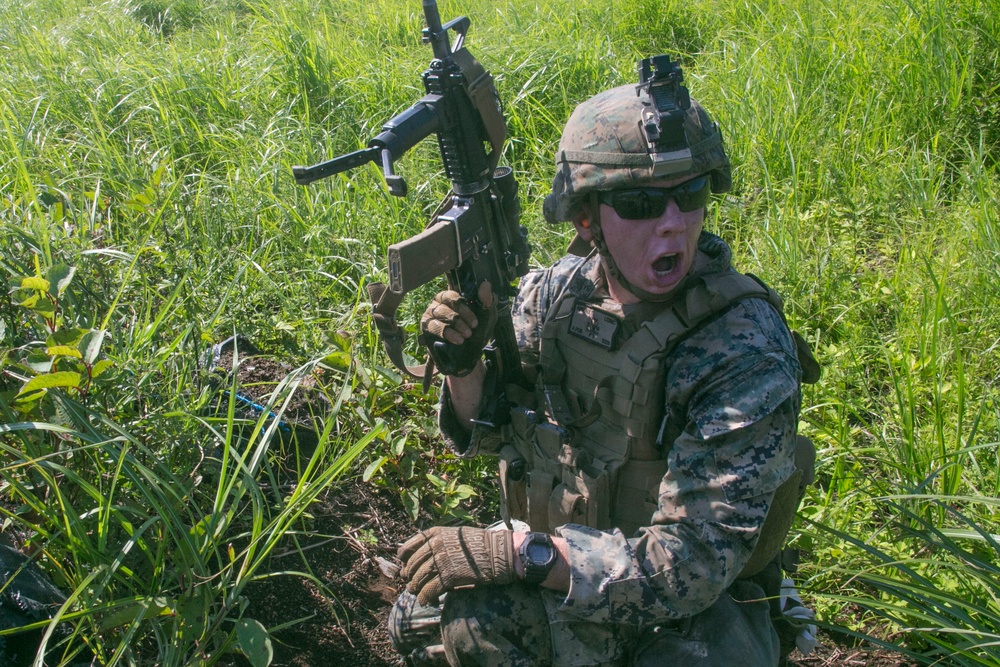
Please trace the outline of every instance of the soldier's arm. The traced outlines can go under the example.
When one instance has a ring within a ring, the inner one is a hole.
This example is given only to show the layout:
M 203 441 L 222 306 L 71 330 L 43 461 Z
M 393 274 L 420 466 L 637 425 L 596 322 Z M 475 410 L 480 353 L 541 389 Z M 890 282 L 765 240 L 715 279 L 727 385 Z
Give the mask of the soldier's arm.
M 483 394 L 483 386 L 486 370 L 484 362 L 481 358 L 471 372 L 461 376 L 451 375 L 445 376 L 441 400 L 439 422 L 448 446 L 462 454 L 468 449 L 473 419 L 479 416 Z M 444 321 L 440 322 L 440 336 L 450 343 L 459 345 L 472 337 L 475 329 L 480 323 L 474 313 L 465 304 L 458 304 L 458 310 L 439 309 L 449 314 L 446 326 Z M 494 299 L 490 284 L 484 281 L 479 288 L 479 299 L 485 308 L 490 308 Z M 436 315 L 433 303 L 421 322 L 422 329 L 427 328 Z
M 463 376 L 446 376 L 445 381 L 446 388 L 445 393 L 457 425 L 467 434 L 471 433 L 473 420 L 479 415 L 482 401 L 483 385 L 486 370 L 484 364 L 481 360 L 470 374 Z
M 546 578 L 540 585 L 557 591 L 568 592 L 570 585 L 570 557 L 569 546 L 565 539 L 553 535 L 552 540 L 557 553 L 557 558 L 556 562 Z M 514 563 L 516 572 L 519 578 L 523 579 L 525 570 L 519 555 L 519 550 L 528 533 L 520 532 L 513 532 Z
M 439 428 L 447 446 L 461 456 L 470 457 L 482 454 L 497 454 L 500 441 L 498 435 L 481 426 L 473 426 L 473 420 L 479 417 L 482 404 L 485 366 L 481 361 L 470 374 L 462 377 L 449 376 L 445 378 L 439 411 Z M 514 303 L 512 315 L 515 331 L 522 356 L 530 358 L 536 348 L 540 317 L 544 316 L 543 293 L 547 293 L 545 277 L 548 272 L 535 271 L 522 278 L 518 296 Z M 488 295 L 482 294 L 481 300 Z

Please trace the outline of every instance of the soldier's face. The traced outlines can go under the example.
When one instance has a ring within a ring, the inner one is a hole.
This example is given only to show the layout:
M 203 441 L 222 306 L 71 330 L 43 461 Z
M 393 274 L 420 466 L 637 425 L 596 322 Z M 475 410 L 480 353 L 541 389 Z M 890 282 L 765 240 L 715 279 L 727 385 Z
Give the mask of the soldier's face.
M 652 294 L 666 295 L 676 288 L 691 269 L 696 255 L 698 239 L 702 231 L 705 215 L 705 206 L 688 211 L 681 211 L 676 200 L 671 198 L 661 216 L 637 220 L 622 218 L 613 206 L 600 203 L 600 224 L 606 244 L 620 271 L 632 285 Z M 624 303 L 634 302 L 640 300 L 618 284 L 611 284 L 611 296 Z M 689 177 L 651 184 L 656 187 L 670 188 L 695 179 Z M 618 283 L 613 277 L 608 276 L 611 283 Z

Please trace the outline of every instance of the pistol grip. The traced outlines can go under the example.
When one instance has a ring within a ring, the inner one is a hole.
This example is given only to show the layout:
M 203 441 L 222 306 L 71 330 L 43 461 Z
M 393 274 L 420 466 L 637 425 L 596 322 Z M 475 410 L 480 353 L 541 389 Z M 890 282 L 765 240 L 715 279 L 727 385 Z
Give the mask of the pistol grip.
M 477 348 L 474 341 L 468 341 L 461 345 L 456 345 L 443 341 L 436 341 L 431 345 L 430 353 L 439 371 L 444 375 L 461 376 L 466 375 L 474 369 L 484 351 L 481 347 Z

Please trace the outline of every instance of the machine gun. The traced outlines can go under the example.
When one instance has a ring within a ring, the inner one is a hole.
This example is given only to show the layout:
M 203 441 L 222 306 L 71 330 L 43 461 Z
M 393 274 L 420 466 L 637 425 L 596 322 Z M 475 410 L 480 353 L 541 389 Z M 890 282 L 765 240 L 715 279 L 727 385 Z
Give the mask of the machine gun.
M 479 284 L 488 280 L 495 294 L 497 317 L 493 344 L 486 346 L 489 384 L 483 393 L 495 406 L 482 414 L 483 421 L 500 424 L 506 420 L 507 405 L 501 390 L 507 383 L 525 384 L 511 317 L 511 298 L 516 295 L 515 280 L 527 273 L 529 251 L 526 229 L 519 224 L 520 210 L 516 184 L 511 167 L 497 167 L 507 128 L 492 77 L 463 45 L 471 21 L 463 16 L 442 25 L 435 0 L 422 0 L 427 26 L 423 32 L 423 41 L 432 45 L 434 58 L 422 75 L 426 95 L 387 123 L 366 148 L 308 167 L 292 167 L 296 182 L 304 184 L 372 162 L 379 162 L 391 194 L 402 197 L 408 192 L 405 180 L 394 172 L 394 161 L 430 134 L 436 134 L 445 170 L 452 188 L 422 233 L 388 248 L 389 286 L 377 282 L 367 286 L 373 305 L 373 317 L 389 357 L 398 368 L 427 385 L 434 371 L 432 362 L 423 367 L 405 365 L 402 352 L 404 334 L 396 319 L 396 310 L 408 292 L 445 273 L 450 288 L 462 294 L 480 319 L 486 313 L 477 295 Z M 439 341 L 432 345 L 431 358 L 445 375 L 470 366 L 485 351 L 466 344 L 458 346 Z M 457 35 L 453 47 L 449 39 L 449 30 Z

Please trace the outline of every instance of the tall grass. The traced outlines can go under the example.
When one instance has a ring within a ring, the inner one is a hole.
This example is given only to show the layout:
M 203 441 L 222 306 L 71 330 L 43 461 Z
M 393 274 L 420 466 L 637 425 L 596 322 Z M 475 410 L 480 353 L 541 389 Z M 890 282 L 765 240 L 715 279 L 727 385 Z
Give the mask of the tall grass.
M 43 414 L 19 413 L 12 401 L 25 376 L 25 359 L 46 337 L 23 307 L 0 303 L 0 389 L 4 396 L 0 484 L 7 520 L 28 535 L 46 570 L 74 595 L 62 612 L 76 633 L 67 650 L 86 645 L 109 665 L 160 652 L 166 665 L 198 661 L 195 638 L 213 662 L 251 632 L 238 607 L 243 585 L 257 576 L 276 540 L 301 526 L 301 509 L 351 463 L 374 441 L 400 442 L 431 420 L 431 404 L 417 402 L 386 365 L 366 316 L 363 285 L 383 276 L 385 246 L 419 230 L 447 187 L 432 142 L 418 146 L 398 165 L 412 192 L 405 201 L 388 197 L 373 166 L 304 189 L 293 184 L 289 168 L 356 149 L 422 94 L 418 78 L 431 54 L 420 42 L 421 6 L 384 0 L 107 0 L 36 0 L 0 5 L 0 269 L 11 279 L 64 263 L 77 269 L 65 306 L 68 325 L 107 331 L 103 354 L 116 365 L 113 382 L 88 396 L 52 389 Z M 807 391 L 802 427 L 820 445 L 819 484 L 810 493 L 793 541 L 809 552 L 801 576 L 826 618 L 837 618 L 849 602 L 910 632 L 884 636 L 931 660 L 969 660 L 1000 631 L 983 549 L 995 551 L 1000 460 L 998 273 L 1000 21 L 996 4 L 982 0 L 891 0 L 882 3 L 715 0 L 700 3 L 606 0 L 591 3 L 441 1 L 441 16 L 470 15 L 469 47 L 496 77 L 511 133 L 504 158 L 516 169 L 537 265 L 561 255 L 569 231 L 544 226 L 540 211 L 561 126 L 575 104 L 605 87 L 633 81 L 635 59 L 663 51 L 681 56 L 692 92 L 720 120 L 734 164 L 736 188 L 712 210 L 711 227 L 732 243 L 740 267 L 763 277 L 786 297 L 788 319 L 810 339 L 825 368 L 823 382 Z M 301 483 L 290 493 L 275 476 L 277 435 L 263 418 L 239 448 L 236 412 L 208 420 L 204 408 L 219 396 L 197 363 L 208 346 L 237 332 L 304 365 L 273 397 L 277 407 L 318 359 L 339 359 L 329 402 L 341 410 L 322 417 L 320 449 L 302 459 Z M 401 316 L 412 328 L 424 293 L 406 302 Z M 194 608 L 207 610 L 208 625 L 186 626 Z M 983 599 L 974 612 L 959 614 L 956 601 Z M 845 621 L 862 634 L 871 616 Z
M 148 449 L 140 435 L 129 432 L 65 397 L 54 399 L 72 425 L 11 422 L 0 429 L 11 436 L 2 447 L 7 457 L 2 472 L 8 492 L 25 504 L 9 515 L 30 535 L 30 550 L 48 564 L 56 581 L 71 593 L 56 619 L 78 620 L 74 633 L 63 640 L 70 656 L 83 643 L 106 664 L 145 664 L 155 656 L 159 664 L 191 664 L 205 656 L 215 659 L 240 642 L 239 628 L 254 622 L 243 618 L 245 585 L 258 578 L 283 574 L 261 570 L 272 550 L 288 535 L 303 529 L 302 512 L 344 471 L 373 438 L 384 436 L 384 427 L 377 427 L 340 454 L 330 453 L 329 422 L 315 452 L 305 460 L 291 489 L 281 486 L 267 454 L 275 439 L 277 420 L 257 421 L 245 442 L 239 441 L 231 402 L 228 415 L 201 445 L 215 444 L 222 451 L 217 460 L 204 458 L 207 452 L 186 452 L 172 458 Z M 171 466 L 167 462 L 185 462 L 191 467 Z

